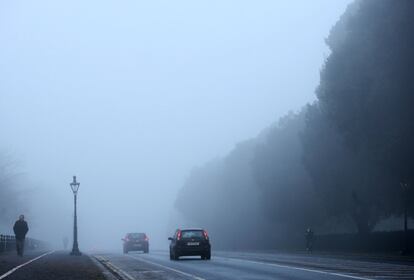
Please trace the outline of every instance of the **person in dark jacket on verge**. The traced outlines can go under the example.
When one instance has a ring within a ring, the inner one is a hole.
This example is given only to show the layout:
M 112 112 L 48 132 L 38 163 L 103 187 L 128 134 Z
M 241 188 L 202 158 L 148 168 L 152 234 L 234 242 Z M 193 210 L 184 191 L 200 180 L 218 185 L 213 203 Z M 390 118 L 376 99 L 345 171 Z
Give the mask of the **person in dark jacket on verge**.
M 314 238 L 314 233 L 312 229 L 310 228 L 309 227 L 306 231 L 306 236 L 305 234 L 306 240 L 306 249 L 308 252 L 312 252 L 313 248 Z
M 19 256 L 23 256 L 25 239 L 27 233 L 29 229 L 28 230 L 28 225 L 26 221 L 24 219 L 24 215 L 20 215 L 18 220 L 15 223 L 13 229 L 15 234 L 16 244 L 17 253 Z

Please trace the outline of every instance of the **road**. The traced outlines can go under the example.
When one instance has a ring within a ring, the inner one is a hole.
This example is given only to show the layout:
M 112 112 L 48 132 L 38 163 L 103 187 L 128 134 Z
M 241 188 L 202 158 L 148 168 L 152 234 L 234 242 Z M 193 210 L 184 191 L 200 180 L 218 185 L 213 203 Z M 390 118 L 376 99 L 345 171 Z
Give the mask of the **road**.
M 149 254 L 131 253 L 125 255 L 118 253 L 101 253 L 92 255 L 117 270 L 124 279 L 166 279 L 173 280 L 178 279 L 215 280 L 236 279 L 263 280 L 272 279 L 307 280 L 335 280 L 358 279 L 362 280 L 375 279 L 414 279 L 414 264 L 394 264 L 379 262 L 351 260 L 295 254 L 242 253 L 216 252 L 210 261 L 205 261 L 198 258 L 183 258 L 178 261 L 170 261 L 166 251 L 154 251 Z

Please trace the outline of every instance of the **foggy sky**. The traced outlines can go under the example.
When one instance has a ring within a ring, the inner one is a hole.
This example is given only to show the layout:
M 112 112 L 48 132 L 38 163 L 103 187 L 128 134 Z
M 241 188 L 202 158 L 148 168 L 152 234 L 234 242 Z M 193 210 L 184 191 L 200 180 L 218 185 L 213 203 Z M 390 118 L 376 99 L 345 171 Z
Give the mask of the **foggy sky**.
M 15 209 L 16 213 L 25 212 L 31 228 L 30 236 L 48 239 L 59 246 L 64 236 L 71 237 L 72 217 L 72 196 L 69 184 L 75 173 L 80 181 L 79 200 L 80 248 L 120 247 L 120 239 L 126 231 L 146 231 L 154 241 L 166 240 L 168 224 L 176 194 L 193 167 L 229 152 L 237 142 L 253 137 L 290 110 L 296 110 L 314 99 L 314 90 L 319 81 L 319 71 L 328 52 L 324 40 L 350 0 L 278 1 L 228 1 L 0 1 L 0 125 L 2 133 L 0 149 L 19 162 L 19 171 L 25 172 L 28 193 L 32 202 L 29 206 Z M 3 224 L 0 231 L 10 230 Z

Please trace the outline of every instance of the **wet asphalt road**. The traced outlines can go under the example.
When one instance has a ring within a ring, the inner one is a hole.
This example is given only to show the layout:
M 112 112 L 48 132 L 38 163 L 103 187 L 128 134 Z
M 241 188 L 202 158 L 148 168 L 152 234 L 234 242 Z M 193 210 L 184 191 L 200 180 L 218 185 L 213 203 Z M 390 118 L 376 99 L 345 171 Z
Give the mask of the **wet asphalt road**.
M 94 255 L 104 259 L 123 272 L 131 279 L 192 279 L 203 280 L 247 279 L 256 280 L 278 279 L 301 280 L 314 280 L 319 279 L 323 280 L 370 279 L 414 279 L 414 265 L 400 264 L 354 260 L 347 260 L 342 258 L 320 257 L 310 255 L 290 254 L 250 253 L 216 252 L 210 261 L 206 261 L 199 258 L 182 258 L 178 261 L 170 261 L 167 251 L 154 251 L 149 254 L 131 253 L 125 255 L 118 253 L 102 253 Z

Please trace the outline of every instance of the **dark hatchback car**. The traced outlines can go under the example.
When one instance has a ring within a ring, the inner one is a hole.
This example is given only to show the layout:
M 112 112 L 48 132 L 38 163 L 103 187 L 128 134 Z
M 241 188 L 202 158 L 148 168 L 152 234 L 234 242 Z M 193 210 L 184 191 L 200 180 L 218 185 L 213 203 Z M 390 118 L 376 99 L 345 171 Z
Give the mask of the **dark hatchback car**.
M 149 240 L 146 234 L 144 233 L 129 233 L 122 239 L 123 241 L 123 253 L 126 254 L 130 251 L 143 251 L 144 253 L 148 253 L 149 251 Z
M 189 229 L 177 229 L 173 237 L 167 238 L 171 241 L 169 249 L 170 253 L 170 260 L 178 260 L 182 256 L 201 256 L 201 258 L 207 260 L 211 259 L 211 246 L 209 237 L 206 231 L 202 229 L 196 228 L 198 229 L 191 228 Z

